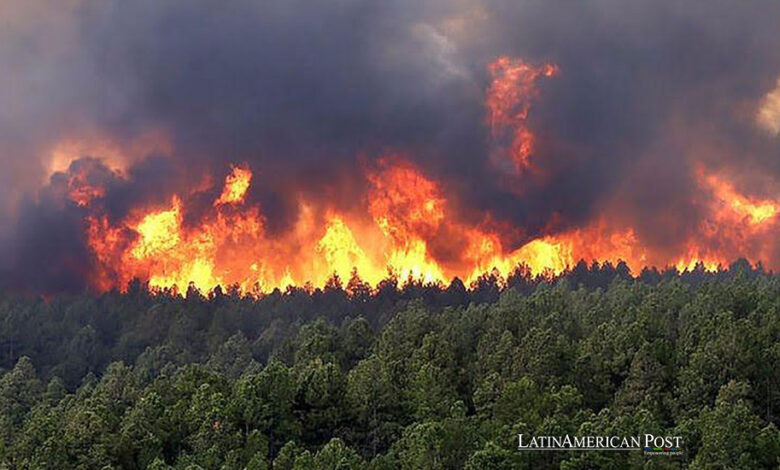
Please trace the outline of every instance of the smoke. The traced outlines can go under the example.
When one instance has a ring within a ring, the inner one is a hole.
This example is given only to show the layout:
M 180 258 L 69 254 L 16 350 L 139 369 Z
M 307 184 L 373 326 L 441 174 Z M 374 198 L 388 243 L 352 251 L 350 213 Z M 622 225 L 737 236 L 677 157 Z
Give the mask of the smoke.
M 294 223 L 301 193 L 349 211 L 365 200 L 365 169 L 388 152 L 401 152 L 439 183 L 470 220 L 513 228 L 502 232 L 505 244 L 515 246 L 546 233 L 576 228 L 605 213 L 618 224 L 631 226 L 646 246 L 671 251 L 694 232 L 704 214 L 694 169 L 700 165 L 731 174 L 739 189 L 765 197 L 778 195 L 780 141 L 776 137 L 776 85 L 780 68 L 780 4 L 768 1 L 736 6 L 731 1 L 592 1 L 575 4 L 539 1 L 398 1 L 366 0 L 261 2 L 244 0 L 220 3 L 204 0 L 9 0 L 0 7 L 0 160 L 0 286 L 77 290 L 84 287 L 91 260 L 83 241 L 83 210 L 63 196 L 69 175 L 85 170 L 107 188 L 103 203 L 109 217 L 119 219 L 135 206 L 169 201 L 173 193 L 223 178 L 230 162 L 246 162 L 256 174 L 250 197 L 262 207 L 270 233 L 282 233 Z M 533 64 L 556 63 L 561 72 L 538 83 L 539 96 L 531 107 L 526 125 L 535 136 L 534 172 L 516 173 L 495 164 L 484 113 L 489 64 L 499 56 L 520 57 Z M 81 158 L 96 158 L 86 170 L 67 164 Z

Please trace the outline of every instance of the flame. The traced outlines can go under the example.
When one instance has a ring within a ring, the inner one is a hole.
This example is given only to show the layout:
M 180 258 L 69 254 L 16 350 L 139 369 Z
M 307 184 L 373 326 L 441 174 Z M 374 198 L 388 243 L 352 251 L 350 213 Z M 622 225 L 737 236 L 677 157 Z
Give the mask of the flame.
M 65 172 L 57 172 L 57 175 L 65 175 L 66 190 L 68 199 L 73 202 L 82 207 L 86 207 L 91 204 L 93 200 L 104 197 L 106 192 L 105 188 L 102 184 L 106 175 L 106 171 L 99 171 L 103 168 L 99 160 L 89 158 L 76 161 L 71 164 Z
M 564 240 L 559 240 L 552 237 L 546 237 L 532 240 L 516 250 L 506 255 L 502 254 L 500 241 L 496 235 L 477 231 L 472 236 L 468 253 L 470 258 L 474 260 L 474 266 L 467 278 L 467 282 L 472 282 L 485 273 L 494 270 L 505 276 L 511 273 L 519 265 L 524 264 L 532 274 L 542 274 L 553 275 L 561 273 L 568 267 L 574 264 L 571 244 Z
M 183 223 L 187 209 L 180 196 L 174 196 L 169 206 L 138 211 L 116 225 L 111 225 L 105 216 L 88 217 L 88 242 L 97 263 L 95 286 L 99 288 L 122 287 L 135 277 L 146 279 L 153 288 L 183 287 L 192 284 L 205 291 L 221 286 L 237 285 L 244 293 L 308 283 L 322 287 L 333 274 L 345 279 L 357 272 L 365 282 L 375 285 L 389 275 L 426 282 L 446 282 L 456 275 L 472 281 L 483 271 L 495 267 L 507 275 L 521 262 L 528 264 L 532 272 L 560 272 L 573 263 L 572 246 L 552 239 L 535 240 L 506 256 L 501 254 L 501 244 L 497 234 L 459 222 L 438 185 L 401 157 L 382 159 L 377 169 L 367 175 L 369 186 L 366 217 L 356 217 L 329 210 L 320 223 L 311 204 L 302 200 L 295 229 L 281 238 L 273 239 L 264 230 L 264 219 L 257 205 L 233 209 L 234 203 L 244 200 L 252 175 L 248 168 L 233 167 L 219 196 L 212 205 L 212 211 L 191 227 Z M 430 247 L 443 231 L 458 234 L 457 243 L 469 247 L 461 258 L 445 263 L 438 262 Z
M 139 238 L 136 244 L 130 251 L 135 258 L 140 259 L 166 253 L 175 248 L 180 243 L 181 203 L 178 197 L 174 197 L 172 203 L 172 208 L 167 210 L 163 210 L 146 215 L 133 229 L 138 233 Z
M 699 179 L 703 180 L 704 184 L 710 188 L 715 198 L 716 203 L 725 206 L 719 212 L 719 219 L 726 219 L 730 217 L 730 213 L 739 218 L 744 218 L 749 225 L 759 225 L 775 217 L 780 207 L 776 202 L 769 200 L 759 200 L 741 195 L 735 189 L 731 183 L 715 175 L 704 175 L 700 169 Z
M 370 175 L 369 212 L 384 235 L 391 239 L 392 248 L 386 256 L 386 263 L 389 270 L 400 278 L 410 277 L 428 282 L 445 280 L 441 269 L 429 254 L 426 241 L 437 233 L 445 217 L 443 206 L 445 202 L 435 183 L 427 179 L 409 164 L 400 160 L 395 166 L 386 160 L 380 161 L 381 171 Z
M 708 215 L 699 228 L 695 240 L 689 240 L 685 253 L 675 264 L 679 270 L 690 270 L 700 263 L 706 270 L 714 271 L 728 264 L 737 255 L 756 260 L 770 260 L 775 257 L 770 246 L 762 242 L 771 231 L 777 229 L 777 215 L 780 210 L 780 201 L 752 197 L 741 194 L 728 179 L 722 175 L 708 173 L 700 167 L 695 170 L 695 175 L 699 185 L 708 195 L 707 202 Z
M 252 174 L 249 169 L 233 166 L 231 174 L 226 177 L 223 191 L 218 199 L 213 202 L 215 206 L 223 204 L 234 204 L 243 202 L 252 180 Z
M 498 58 L 487 67 L 492 79 L 487 91 L 486 102 L 488 114 L 487 118 L 493 138 L 500 140 L 509 140 L 508 149 L 502 150 L 497 158 L 508 158 L 519 173 L 531 168 L 531 158 L 535 149 L 535 137 L 526 124 L 532 102 L 538 95 L 536 81 L 541 77 L 551 77 L 558 73 L 558 67 L 549 63 L 538 67 L 529 64 L 520 59 L 503 56 Z
M 457 276 L 471 283 L 488 271 L 506 277 L 521 265 L 532 275 L 553 276 L 573 267 L 581 259 L 602 263 L 624 261 L 635 275 L 650 263 L 689 271 L 702 264 L 706 270 L 718 270 L 738 253 L 761 259 L 767 256 L 762 244 L 752 243 L 755 236 L 773 228 L 780 206 L 775 201 L 752 198 L 739 193 L 731 183 L 719 176 L 698 172 L 698 181 L 708 198 L 708 215 L 697 232 L 673 258 L 648 251 L 634 230 L 601 217 L 586 226 L 534 238 L 511 250 L 503 246 L 501 233 L 483 223 L 467 223 L 437 183 L 401 156 L 387 156 L 365 176 L 369 186 L 364 214 L 345 213 L 330 208 L 321 213 L 313 201 L 300 201 L 298 219 L 291 231 L 279 237 L 268 236 L 260 206 L 245 201 L 252 174 L 249 168 L 232 167 L 219 196 L 211 206 L 211 211 L 192 226 L 184 223 L 188 208 L 180 196 L 174 196 L 168 206 L 138 210 L 113 226 L 105 215 L 90 215 L 87 219 L 88 243 L 96 259 L 94 286 L 99 289 L 124 286 L 137 276 L 157 288 L 180 288 L 192 284 L 205 292 L 218 286 L 236 286 L 245 293 L 266 291 L 291 285 L 324 286 L 334 274 L 345 280 L 356 274 L 373 286 L 391 274 L 402 280 L 410 278 L 424 282 L 445 283 Z M 460 247 L 446 258 L 436 253 L 449 247 Z
M 78 205 L 84 207 L 88 206 L 92 200 L 103 197 L 105 195 L 105 191 L 103 187 L 90 185 L 88 182 L 84 181 L 78 175 L 70 176 L 68 183 L 69 189 L 69 198 Z
M 203 291 L 234 285 L 247 295 L 292 285 L 324 287 L 334 276 L 350 280 L 354 274 L 374 286 L 389 276 L 432 283 L 446 283 L 456 276 L 471 284 L 489 271 L 504 279 L 520 266 L 531 275 L 552 276 L 566 271 L 582 259 L 602 263 L 624 261 L 635 275 L 646 266 L 717 269 L 740 255 L 755 260 L 775 260 L 771 245 L 764 242 L 777 227 L 780 202 L 741 194 L 726 175 L 708 173 L 699 167 L 694 173 L 703 214 L 699 223 L 677 245 L 661 248 L 648 246 L 635 229 L 607 210 L 582 227 L 550 228 L 537 234 L 518 234 L 525 241 L 511 245 L 518 235 L 490 219 L 477 220 L 447 194 L 447 189 L 401 154 L 387 154 L 365 171 L 366 197 L 347 210 L 326 200 L 312 200 L 299 195 L 297 217 L 289 230 L 269 234 L 262 206 L 253 201 L 248 191 L 254 180 L 249 165 L 232 166 L 221 188 L 214 188 L 211 174 L 195 189 L 172 196 L 169 204 L 135 208 L 119 221 L 110 219 L 99 202 L 107 194 L 101 178 L 93 178 L 94 164 L 70 165 L 67 171 L 67 196 L 89 214 L 85 218 L 87 243 L 93 255 L 92 284 L 96 289 L 124 288 L 134 278 L 146 279 L 152 287 L 179 289 L 192 285 Z M 537 80 L 559 73 L 555 65 L 532 66 L 518 58 L 500 57 L 488 67 L 492 80 L 486 92 L 487 118 L 495 141 L 509 140 L 494 156 L 509 160 L 517 172 L 532 170 L 535 141 L 527 121 L 532 102 L 538 95 Z M 192 203 L 212 194 L 220 194 L 207 205 Z M 125 177 L 120 170 L 107 175 L 120 180 Z
M 381 280 L 383 273 L 377 273 L 377 268 L 354 237 L 353 233 L 340 216 L 330 216 L 325 233 L 317 244 L 317 252 L 323 255 L 329 270 L 345 279 L 354 270 L 360 272 L 366 280 L 375 284 Z
M 601 219 L 584 228 L 567 231 L 534 239 L 505 256 L 494 256 L 487 261 L 479 264 L 472 274 L 471 279 L 490 268 L 497 268 L 499 272 L 505 275 L 512 272 L 518 265 L 525 265 L 533 275 L 557 275 L 572 267 L 581 259 L 602 263 L 624 261 L 634 273 L 639 273 L 648 261 L 647 254 L 632 229 L 611 228 Z

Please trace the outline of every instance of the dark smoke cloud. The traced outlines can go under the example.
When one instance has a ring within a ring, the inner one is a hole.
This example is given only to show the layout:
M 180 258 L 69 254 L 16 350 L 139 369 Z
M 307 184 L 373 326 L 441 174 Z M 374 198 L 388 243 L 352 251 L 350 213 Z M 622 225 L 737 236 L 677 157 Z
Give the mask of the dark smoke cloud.
M 21 203 L 20 215 L 14 232 L 7 241 L 3 251 L 1 276 L 3 281 L 3 287 L 24 291 L 49 293 L 53 290 L 83 290 L 89 269 L 90 254 L 84 240 L 83 209 L 66 199 L 67 185 L 66 174 L 60 173 L 53 176 L 49 185 L 41 190 L 37 201 L 25 200 Z
M 89 261 L 78 229 L 83 211 L 57 199 L 58 174 L 36 195 L 48 172 L 49 148 L 64 138 L 92 134 L 108 136 L 116 142 L 131 142 L 150 130 L 161 130 L 171 141 L 170 151 L 133 158 L 125 178 L 110 179 L 104 204 L 110 217 L 120 218 L 134 205 L 165 201 L 178 189 L 196 184 L 205 172 L 224 176 L 229 162 L 248 162 L 257 175 L 251 196 L 262 205 L 272 232 L 283 232 L 295 218 L 295 190 L 324 196 L 347 209 L 363 200 L 363 169 L 387 151 L 401 151 L 437 179 L 475 222 L 486 217 L 518 227 L 508 242 L 516 244 L 545 231 L 577 227 L 610 205 L 652 246 L 670 246 L 694 230 L 701 211 L 694 201 L 693 162 L 738 171 L 742 189 L 771 192 L 780 173 L 779 140 L 758 131 L 753 122 L 754 105 L 774 84 L 780 70 L 780 4 L 773 2 L 590 1 L 577 3 L 538 1 L 320 1 L 92 0 L 10 0 L 0 7 L 0 100 L 0 155 L 4 170 L 0 175 L 0 284 L 71 290 L 82 288 Z M 500 55 L 520 56 L 533 63 L 555 62 L 562 70 L 556 77 L 539 81 L 540 95 L 528 121 L 539 140 L 534 160 L 545 176 L 506 174 L 491 164 L 489 135 L 484 124 L 484 91 L 487 85 L 486 65 Z M 672 206 L 679 217 L 667 215 Z

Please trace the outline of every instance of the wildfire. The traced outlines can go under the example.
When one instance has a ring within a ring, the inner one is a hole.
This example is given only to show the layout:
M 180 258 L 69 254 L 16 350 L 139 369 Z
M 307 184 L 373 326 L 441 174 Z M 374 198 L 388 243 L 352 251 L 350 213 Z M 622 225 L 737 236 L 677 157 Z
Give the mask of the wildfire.
M 69 194 L 70 199 L 80 206 L 88 206 L 90 202 L 94 199 L 104 196 L 104 192 L 103 188 L 86 185 L 80 185 L 78 180 L 74 178 L 69 184 L 72 188 Z
M 376 271 L 375 267 L 365 252 L 360 246 L 349 228 L 340 216 L 332 216 L 328 223 L 324 236 L 317 242 L 317 251 L 324 256 L 327 264 L 334 272 L 343 276 L 353 270 L 363 273 L 375 283 L 379 281 L 376 277 Z
M 80 160 L 70 165 L 67 175 L 67 190 L 68 198 L 79 206 L 84 207 L 88 206 L 94 200 L 105 196 L 105 189 L 101 184 L 100 177 L 102 176 L 99 170 L 101 167 L 98 160 L 89 158 Z
M 775 201 L 754 199 L 740 194 L 728 181 L 701 172 L 698 177 L 703 189 L 711 194 L 710 214 L 699 231 L 671 263 L 646 249 L 632 228 L 610 225 L 604 217 L 584 227 L 532 239 L 518 248 L 506 250 L 499 233 L 482 224 L 466 223 L 436 183 L 400 156 L 388 156 L 366 175 L 369 186 L 364 216 L 341 213 L 332 208 L 319 215 L 314 205 L 301 200 L 298 220 L 293 230 L 280 237 L 270 237 L 265 230 L 265 221 L 260 206 L 244 201 L 253 173 L 247 168 L 233 167 L 218 198 L 197 225 L 183 224 L 188 208 L 180 196 L 174 196 L 169 206 L 136 211 L 114 226 L 103 215 L 88 216 L 88 242 L 97 263 L 93 283 L 97 288 L 122 287 L 135 277 L 148 280 L 151 286 L 161 288 L 182 287 L 192 284 L 206 291 L 218 286 L 237 285 L 243 292 L 257 292 L 290 285 L 322 286 L 335 274 L 346 280 L 355 273 L 373 286 L 390 274 L 405 279 L 445 283 L 457 276 L 470 283 L 487 271 L 507 276 L 522 264 L 533 275 L 554 275 L 572 267 L 581 259 L 600 262 L 625 261 L 635 275 L 647 264 L 674 265 L 681 270 L 692 269 L 699 263 L 714 271 L 739 252 L 758 257 L 767 255 L 760 244 L 750 244 L 754 234 L 772 227 L 780 206 Z M 436 254 L 442 250 L 451 252 L 447 258 Z M 241 201 L 242 208 L 231 207 Z
M 93 255 L 92 284 L 96 289 L 123 288 L 134 278 L 142 278 L 155 288 L 184 288 L 191 284 L 205 292 L 218 286 L 236 286 L 244 293 L 262 292 L 291 285 L 324 286 L 334 275 L 345 281 L 355 274 L 373 286 L 390 275 L 404 281 L 408 279 L 434 283 L 446 283 L 456 276 L 470 283 L 488 271 L 507 276 L 520 266 L 533 275 L 553 276 L 573 267 L 580 259 L 602 263 L 624 261 L 635 275 L 646 266 L 674 266 L 683 271 L 701 264 L 712 271 L 741 255 L 756 260 L 775 259 L 771 247 L 761 241 L 763 235 L 776 228 L 780 202 L 741 194 L 727 178 L 700 170 L 695 173 L 706 213 L 699 224 L 680 244 L 661 250 L 649 248 L 636 231 L 606 211 L 584 226 L 543 233 L 510 247 L 503 229 L 490 221 L 467 218 L 456 200 L 449 197 L 441 183 L 423 172 L 404 155 L 387 154 L 365 170 L 366 198 L 348 211 L 322 200 L 298 199 L 297 217 L 289 231 L 269 234 L 263 209 L 249 194 L 254 175 L 248 165 L 232 165 L 220 188 L 212 187 L 213 177 L 204 179 L 209 183 L 173 196 L 168 204 L 134 208 L 120 220 L 110 219 L 99 202 L 107 195 L 102 181 L 125 179 L 121 172 L 111 172 L 91 158 L 71 164 L 67 172 L 67 196 L 85 211 L 87 243 Z M 517 173 L 532 169 L 535 140 L 527 122 L 531 106 L 539 93 L 536 86 L 539 78 L 555 76 L 559 69 L 550 63 L 535 67 L 517 58 L 500 57 L 489 66 L 491 81 L 486 91 L 487 120 L 500 151 L 493 156 L 509 160 Z M 206 205 L 191 202 L 219 193 Z
M 527 120 L 532 102 L 539 94 L 535 84 L 540 77 L 551 77 L 558 72 L 558 66 L 547 64 L 537 67 L 518 59 L 503 56 L 496 59 L 488 68 L 492 80 L 487 92 L 486 103 L 488 114 L 487 118 L 494 138 L 502 142 L 508 140 L 508 149 L 502 149 L 498 158 L 505 153 L 518 173 L 530 168 L 535 144 L 534 136 L 528 127 Z
M 226 178 L 224 188 L 219 198 L 214 201 L 214 206 L 225 204 L 233 204 L 242 202 L 250 186 L 252 178 L 252 174 L 249 169 L 233 166 L 232 171 Z
M 283 238 L 270 238 L 264 229 L 264 219 L 257 205 L 234 211 L 225 204 L 243 201 L 251 178 L 250 169 L 233 167 L 220 195 L 212 204 L 213 210 L 194 226 L 186 226 L 183 222 L 187 209 L 180 196 L 173 196 L 170 206 L 136 212 L 117 225 L 111 225 L 105 216 L 89 216 L 88 221 L 88 242 L 98 264 L 94 285 L 103 288 L 123 286 L 136 277 L 148 280 L 151 286 L 160 288 L 183 287 L 191 283 L 204 291 L 220 286 L 238 285 L 244 291 L 267 290 L 289 284 L 302 285 L 307 282 L 321 286 L 334 274 L 346 279 L 356 272 L 367 282 L 375 284 L 390 274 L 402 279 L 412 278 L 426 282 L 446 282 L 456 275 L 469 280 L 479 275 L 478 269 L 492 263 L 507 275 L 519 262 L 527 262 L 534 272 L 548 271 L 559 272 L 571 263 L 571 254 L 561 255 L 568 247 L 544 240 L 535 241 L 504 258 L 497 235 L 458 222 L 437 184 L 424 176 L 408 162 L 399 157 L 383 160 L 378 169 L 367 176 L 370 186 L 367 204 L 367 218 L 359 219 L 329 210 L 318 227 L 310 205 L 302 202 L 297 228 Z M 432 254 L 430 244 L 446 230 L 461 237 L 458 243 L 466 246 L 478 244 L 482 247 L 444 265 Z
M 780 207 L 776 202 L 769 200 L 758 200 L 746 197 L 738 193 L 733 186 L 729 182 L 714 175 L 703 175 L 700 170 L 699 178 L 713 191 L 716 203 L 724 206 L 723 210 L 719 212 L 719 219 L 729 218 L 732 214 L 740 218 L 744 218 L 749 225 L 759 225 L 775 217 Z
M 775 258 L 770 246 L 761 242 L 770 231 L 777 229 L 777 215 L 780 210 L 780 201 L 750 197 L 743 195 L 736 190 L 733 184 L 722 176 L 708 173 L 702 168 L 697 168 L 696 177 L 701 188 L 709 193 L 708 204 L 709 215 L 699 229 L 696 240 L 691 240 L 685 254 L 675 263 L 679 270 L 691 269 L 700 262 L 707 270 L 715 270 L 720 266 L 726 266 L 736 253 L 754 260 L 770 260 Z
M 138 241 L 131 251 L 132 255 L 138 259 L 149 257 L 159 254 L 163 254 L 176 247 L 180 243 L 181 203 L 177 197 L 174 197 L 171 209 L 148 214 L 134 227 L 139 236 Z
M 380 172 L 369 175 L 371 190 L 369 194 L 369 212 L 385 236 L 390 238 L 392 248 L 385 258 L 388 270 L 402 278 L 411 277 L 429 282 L 445 280 L 441 269 L 428 253 L 427 240 L 436 235 L 445 217 L 443 200 L 435 183 L 425 178 L 410 165 L 402 161 L 395 165 L 383 160 L 380 164 L 383 168 Z

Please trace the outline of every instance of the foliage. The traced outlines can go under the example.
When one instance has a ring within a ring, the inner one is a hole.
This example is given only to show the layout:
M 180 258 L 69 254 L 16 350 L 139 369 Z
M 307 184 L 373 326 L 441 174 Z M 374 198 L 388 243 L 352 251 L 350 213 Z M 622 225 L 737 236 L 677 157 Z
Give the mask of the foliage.
M 516 276 L 507 280 L 485 277 L 468 290 L 457 280 L 447 288 L 410 282 L 398 289 L 391 279 L 377 291 L 333 286 L 320 290 L 289 289 L 254 299 L 232 293 L 150 292 L 137 282 L 124 293 L 57 295 L 44 298 L 5 293 L 0 296 L 0 467 L 11 469 L 342 469 L 691 468 L 772 468 L 780 464 L 780 367 L 780 278 L 740 264 L 717 273 L 646 272 L 634 280 L 621 267 L 581 265 L 557 280 Z M 683 456 L 650 457 L 638 452 L 521 452 L 516 449 L 518 433 L 529 435 L 683 435 Z

